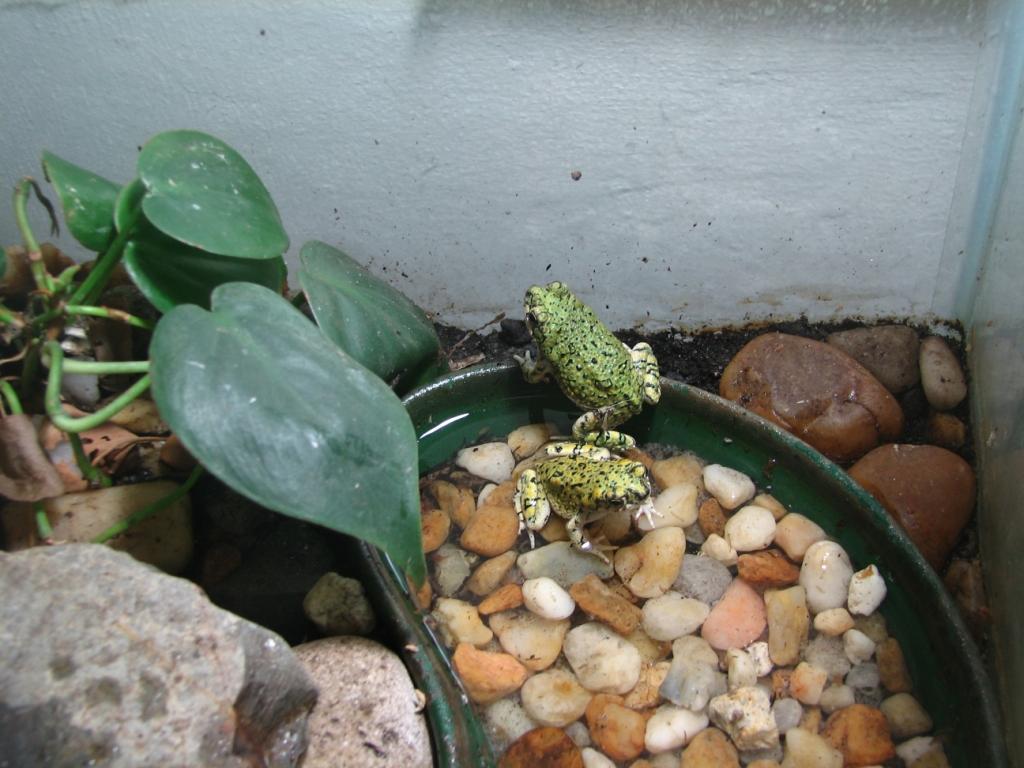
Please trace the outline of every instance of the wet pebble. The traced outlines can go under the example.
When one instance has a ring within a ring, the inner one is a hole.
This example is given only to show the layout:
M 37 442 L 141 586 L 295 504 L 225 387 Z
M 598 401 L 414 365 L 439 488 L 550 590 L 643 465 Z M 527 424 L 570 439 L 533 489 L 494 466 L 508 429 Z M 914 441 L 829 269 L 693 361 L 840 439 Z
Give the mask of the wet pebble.
M 859 704 L 854 705 L 838 710 L 828 717 L 823 729 L 822 734 L 834 748 L 843 753 L 844 765 L 864 766 L 883 763 L 895 756 L 895 750 L 884 714 L 879 710 Z
M 582 749 L 581 754 L 583 762 L 584 768 L 616 768 L 615 763 L 605 755 L 592 748 L 588 747 Z
M 511 477 L 515 462 L 512 451 L 506 442 L 491 442 L 464 448 L 457 453 L 455 463 L 472 474 L 495 483 L 501 483 Z
M 933 724 L 932 719 L 915 697 L 908 693 L 897 693 L 883 700 L 878 707 L 885 716 L 892 737 L 897 740 L 902 740 L 924 734 L 932 730 Z
M 674 655 L 665 678 L 660 687 L 661 696 L 676 705 L 696 712 L 703 711 L 712 697 L 725 693 L 728 689 L 726 676 L 717 670 L 717 655 L 713 664 L 704 659 Z
M 868 636 L 856 629 L 851 629 L 843 634 L 843 645 L 845 653 L 851 664 L 858 664 L 870 660 L 873 656 L 875 651 L 876 645 Z
M 521 460 L 533 454 L 543 445 L 550 440 L 554 432 L 553 425 L 544 423 L 528 424 L 515 429 L 507 436 L 507 444 L 515 460 Z
M 760 590 L 785 588 L 798 582 L 800 571 L 799 567 L 789 561 L 778 549 L 766 549 L 761 551 L 744 554 L 739 556 L 737 561 L 738 575 L 755 588 Z
M 639 679 L 642 661 L 639 651 L 630 643 L 602 624 L 591 622 L 574 627 L 565 637 L 563 649 L 567 660 L 583 686 L 592 692 L 626 694 L 635 686 Z
M 476 607 L 469 603 L 455 599 L 442 597 L 436 601 L 433 613 L 446 644 L 450 646 L 466 643 L 479 647 L 487 644 L 493 637 L 493 631 L 483 623 Z
M 639 627 L 642 620 L 642 613 L 641 609 L 619 594 L 613 591 L 594 574 L 590 574 L 571 586 L 570 595 L 581 609 L 593 617 L 608 625 L 621 635 L 629 635 Z
M 514 699 L 504 698 L 487 705 L 483 712 L 483 719 L 485 728 L 497 752 L 503 752 L 509 744 L 536 727 L 536 723 L 528 716 L 524 710 Z
M 516 609 L 491 615 L 489 621 L 490 627 L 498 638 L 503 649 L 517 659 L 532 672 L 540 671 L 551 666 L 557 658 L 562 648 L 562 643 L 569 629 L 569 619 L 557 620 L 546 619 L 528 611 Z
M 648 751 L 655 754 L 669 751 L 688 744 L 694 737 L 708 726 L 709 721 L 707 715 L 682 708 L 667 705 L 658 708 L 646 723 L 645 736 L 645 746 Z
M 432 554 L 431 559 L 434 565 L 434 571 L 439 593 L 443 596 L 453 596 L 462 586 L 469 577 L 472 565 L 477 560 L 476 556 L 470 554 L 453 544 L 448 543 L 441 546 Z
M 714 606 L 701 628 L 701 635 L 714 649 L 725 650 L 732 647 L 745 647 L 757 639 L 766 626 L 766 614 L 764 602 L 761 596 L 741 579 L 734 579 L 719 602 Z
M 679 768 L 739 768 L 740 764 L 738 753 L 726 734 L 717 728 L 709 727 L 698 733 L 690 742 L 683 752 Z
M 474 594 L 481 597 L 489 596 L 498 588 L 515 563 L 517 554 L 513 551 L 508 551 L 487 560 L 482 563 L 474 570 L 465 583 L 465 587 Z
M 738 750 L 742 751 L 768 749 L 778 746 L 779 740 L 779 732 L 771 711 L 769 695 L 762 687 L 747 687 L 738 689 L 712 699 L 708 706 L 708 713 L 711 721 L 729 735 Z
M 518 555 L 517 564 L 524 577 L 528 579 L 547 576 L 566 589 L 589 574 L 594 574 L 603 580 L 612 576 L 613 572 L 612 566 L 589 554 L 575 550 L 568 542 L 558 541 Z
M 582 717 L 593 695 L 579 684 L 575 676 L 570 671 L 559 669 L 551 669 L 530 677 L 522 686 L 521 697 L 523 708 L 530 718 L 539 725 L 563 727 Z
M 477 605 L 480 615 L 488 615 L 511 610 L 523 606 L 523 595 L 520 585 L 512 583 L 501 586 L 496 589 Z
M 704 467 L 702 478 L 706 490 L 727 510 L 735 509 L 754 497 L 756 489 L 752 480 L 742 472 L 719 464 L 711 464 Z
M 777 522 L 774 543 L 782 549 L 791 560 L 797 563 L 801 563 L 808 548 L 813 544 L 827 538 L 825 531 L 816 523 L 799 513 L 790 513 Z
M 806 590 L 807 602 L 810 611 L 815 614 L 824 610 L 844 606 L 847 602 L 849 583 L 853 573 L 849 557 L 843 548 L 835 541 L 821 541 L 810 546 L 805 554 L 800 571 L 799 583 Z
M 807 662 L 800 662 L 793 671 L 789 681 L 789 689 L 793 697 L 803 704 L 814 706 L 818 705 L 828 679 L 828 671 Z
M 799 728 L 794 728 L 786 732 L 786 742 L 782 767 L 787 768 L 843 768 L 843 754 L 832 747 L 826 739 L 816 733 Z
M 491 703 L 519 689 L 528 677 L 527 669 L 509 654 L 482 651 L 469 644 L 464 643 L 457 646 L 452 658 L 452 663 L 471 699 L 479 703 Z
M 536 768 L 540 766 L 547 768 L 585 768 L 580 750 L 561 728 L 544 726 L 528 731 L 511 744 L 502 757 L 499 764 L 501 768 Z
M 821 695 L 819 701 L 819 705 L 824 713 L 830 714 L 838 710 L 849 706 L 855 703 L 855 697 L 854 690 L 850 687 L 846 685 L 831 685 L 824 690 Z
M 846 608 L 840 607 L 822 611 L 815 615 L 813 622 L 814 629 L 818 632 L 830 636 L 839 636 L 854 627 L 854 620 Z
M 695 599 L 710 605 L 719 600 L 733 579 L 732 574 L 726 566 L 714 558 L 705 556 L 686 556 L 671 587 L 683 596 Z
M 795 664 L 799 659 L 801 651 L 808 639 L 810 622 L 805 590 L 800 585 L 782 590 L 770 590 L 764 595 L 768 632 L 768 648 L 770 657 L 773 663 L 781 666 Z
M 765 548 L 771 543 L 775 535 L 776 525 L 775 519 L 771 511 L 763 507 L 754 505 L 746 505 L 733 514 L 726 523 L 724 537 L 737 552 L 748 552 Z
M 464 549 L 486 557 L 494 557 L 511 549 L 517 540 L 519 529 L 519 518 L 512 504 L 498 504 L 490 503 L 482 506 L 472 514 L 459 540 L 460 544 Z
M 634 759 L 643 752 L 646 720 L 643 715 L 627 707 L 621 697 L 607 694 L 597 694 L 591 700 L 586 709 L 586 721 L 592 738 L 596 746 L 606 755 L 614 760 L 621 761 Z
M 683 531 L 678 527 L 658 528 L 645 534 L 636 544 L 618 549 L 615 554 L 614 564 L 616 572 L 630 591 L 639 598 L 652 598 L 664 594 L 671 586 L 678 574 L 683 561 L 686 543 Z
M 522 585 L 523 600 L 527 609 L 544 618 L 556 620 L 568 618 L 574 612 L 576 605 L 571 595 L 550 577 L 539 577 L 532 579 L 527 579 Z
M 684 453 L 655 461 L 650 468 L 650 474 L 659 487 L 665 489 L 684 483 L 692 484 L 703 490 L 703 483 L 702 479 L 703 465 L 699 458 L 690 453 Z
M 780 734 L 785 734 L 792 729 L 797 727 L 803 716 L 803 708 L 798 700 L 787 697 L 785 698 L 777 698 L 772 705 L 772 713 Z
M 685 528 L 694 524 L 698 517 L 698 487 L 692 483 L 685 482 L 671 486 L 658 495 L 654 500 L 655 515 L 652 523 L 645 517 L 640 518 L 637 526 L 640 531 L 645 531 L 668 526 L 673 526 Z
M 729 543 L 725 538 L 716 534 L 710 534 L 701 546 L 701 553 L 708 557 L 716 560 L 726 567 L 736 565 L 738 561 L 738 553 Z
M 361 583 L 357 580 L 345 577 L 333 572 L 328 572 L 317 581 L 303 600 L 303 610 L 308 618 L 326 635 L 366 635 L 373 631 L 376 624 L 375 614 Z
M 663 595 L 646 601 L 642 609 L 642 625 L 645 631 L 653 640 L 670 641 L 682 636 L 695 632 L 709 615 L 710 609 L 707 604 L 691 598 L 686 598 L 676 592 L 670 591 Z

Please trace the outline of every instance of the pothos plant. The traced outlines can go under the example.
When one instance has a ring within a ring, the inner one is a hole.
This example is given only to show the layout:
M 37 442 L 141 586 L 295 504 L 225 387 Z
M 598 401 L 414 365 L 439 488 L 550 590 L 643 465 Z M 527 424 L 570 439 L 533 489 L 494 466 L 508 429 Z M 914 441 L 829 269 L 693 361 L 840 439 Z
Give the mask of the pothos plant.
M 68 436 L 84 475 L 98 485 L 110 481 L 87 462 L 78 434 L 102 423 L 149 388 L 163 418 L 201 465 L 232 488 L 267 508 L 361 538 L 381 548 L 418 584 L 426 576 L 420 536 L 416 437 L 410 419 L 388 382 L 411 381 L 435 370 L 440 345 L 430 322 L 412 302 L 338 250 L 314 240 L 300 248 L 298 276 L 316 325 L 282 295 L 286 272 L 282 256 L 289 242 L 273 200 L 255 172 L 235 150 L 213 136 L 193 131 L 170 131 L 154 137 L 139 151 L 136 178 L 121 186 L 45 151 L 42 168 L 57 194 L 69 232 L 82 246 L 97 253 L 95 261 L 50 274 L 25 212 L 33 190 L 54 214 L 36 181 L 25 178 L 16 187 L 13 204 L 35 287 L 21 307 L 0 306 L 5 340 L 15 353 L 2 361 L 0 388 L 7 409 L 0 428 L 24 434 L 23 402 L 31 403 L 45 376 L 45 413 Z M 82 315 L 103 317 L 153 332 L 147 360 L 98 362 L 66 358 L 59 339 L 68 320 Z M 60 399 L 62 375 L 70 373 L 125 374 L 139 377 L 108 404 L 83 418 L 67 415 Z M 102 305 L 103 293 L 119 264 L 161 315 L 156 322 Z M 0 492 L 37 502 L 37 520 L 46 526 L 39 499 L 55 495 L 53 482 L 1 488 Z M 175 500 L 168 496 L 99 537 L 104 540 Z M 24 459 L 9 454 L 39 449 L 8 438 L 1 442 L 10 467 Z M 186 494 L 201 472 L 198 468 L 174 495 Z

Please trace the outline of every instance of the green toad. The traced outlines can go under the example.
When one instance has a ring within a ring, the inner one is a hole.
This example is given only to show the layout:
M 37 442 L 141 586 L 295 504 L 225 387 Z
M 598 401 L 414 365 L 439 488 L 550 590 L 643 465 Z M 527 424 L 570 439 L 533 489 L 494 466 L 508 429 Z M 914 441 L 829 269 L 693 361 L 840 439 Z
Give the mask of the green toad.
M 520 530 L 526 529 L 532 546 L 534 542 L 533 532 L 543 527 L 553 511 L 565 520 L 571 544 L 582 551 L 591 553 L 608 563 L 605 551 L 613 548 L 605 542 L 590 541 L 583 527 L 615 508 L 638 506 L 635 511 L 636 516 L 646 515 L 652 523 L 653 505 L 650 498 L 651 488 L 646 469 L 642 463 L 613 455 L 608 449 L 587 444 L 561 442 L 549 444 L 543 451 L 549 458 L 522 472 L 512 501 L 520 518 Z
M 524 304 L 526 323 L 539 350 L 538 359 L 535 363 L 529 353 L 518 359 L 527 381 L 538 382 L 554 376 L 565 394 L 585 412 L 572 426 L 574 439 L 621 448 L 632 447 L 634 439 L 608 429 L 622 423 L 640 411 L 644 403 L 655 404 L 661 398 L 658 363 L 649 344 L 639 343 L 631 349 L 619 341 L 602 323 L 591 308 L 580 302 L 562 282 L 551 282 L 546 287 L 532 286 L 526 293 Z

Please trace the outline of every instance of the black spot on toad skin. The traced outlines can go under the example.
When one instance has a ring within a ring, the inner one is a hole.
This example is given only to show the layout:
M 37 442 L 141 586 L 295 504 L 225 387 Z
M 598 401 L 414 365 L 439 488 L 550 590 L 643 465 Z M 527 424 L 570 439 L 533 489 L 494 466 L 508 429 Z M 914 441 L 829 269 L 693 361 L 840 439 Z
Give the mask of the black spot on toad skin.
M 86 701 L 89 706 L 111 705 L 116 706 L 120 704 L 122 699 L 122 693 L 120 685 L 113 677 L 103 677 L 91 682 L 88 686 L 86 692 Z
M 76 670 L 76 666 L 70 657 L 61 655 L 53 658 L 50 663 L 49 667 L 52 677 L 57 680 L 62 680 L 74 674 Z

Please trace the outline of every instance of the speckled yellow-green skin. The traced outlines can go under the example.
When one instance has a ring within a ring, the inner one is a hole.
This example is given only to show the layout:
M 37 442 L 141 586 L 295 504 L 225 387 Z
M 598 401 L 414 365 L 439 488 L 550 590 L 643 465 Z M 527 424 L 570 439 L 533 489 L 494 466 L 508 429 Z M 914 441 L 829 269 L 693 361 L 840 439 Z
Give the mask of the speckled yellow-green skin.
M 615 458 L 603 461 L 580 456 L 558 456 L 546 460 L 534 466 L 538 480 L 554 510 L 562 517 L 569 518 L 604 507 L 635 504 L 650 495 L 650 487 L 644 464 L 624 458 Z
M 566 286 L 557 281 L 545 286 L 533 286 L 527 291 L 524 306 L 528 326 L 542 357 L 549 363 L 564 393 L 581 408 L 591 410 L 614 405 L 626 415 L 639 413 L 644 401 L 643 378 L 635 367 L 629 350 L 607 328 L 590 308 L 578 300 Z

